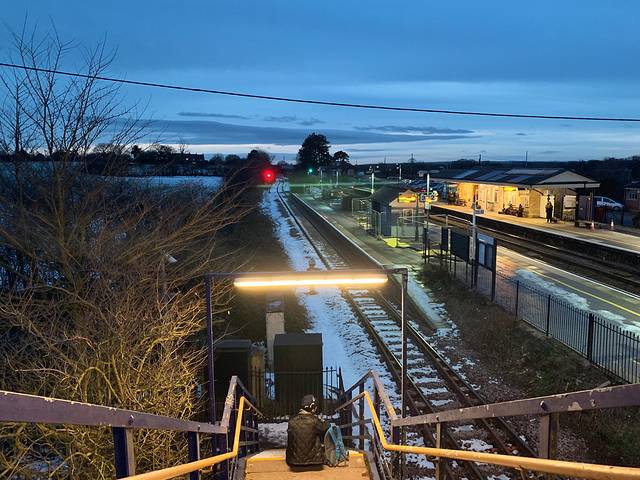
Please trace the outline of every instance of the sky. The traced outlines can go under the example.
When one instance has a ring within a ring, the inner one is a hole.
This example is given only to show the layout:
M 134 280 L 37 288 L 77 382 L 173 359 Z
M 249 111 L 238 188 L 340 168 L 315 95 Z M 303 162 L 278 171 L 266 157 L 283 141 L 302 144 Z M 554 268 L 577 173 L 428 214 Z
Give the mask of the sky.
M 640 117 L 639 81 L 640 77 L 640 3 L 636 0 L 539 0 L 532 2 L 459 0 L 454 2 L 418 1 L 391 2 L 387 1 L 227 0 L 82 1 L 76 0 L 3 0 L 0 16 L 0 61 L 10 58 L 10 30 L 20 30 L 24 22 L 45 32 L 54 24 L 60 36 L 80 46 L 91 46 L 103 39 L 118 52 L 107 73 L 114 77 L 213 89 L 331 101 L 426 108 L 581 116 Z M 245 153 L 258 146 L 278 158 L 292 159 L 306 136 L 313 132 L 326 134 L 334 150 L 343 149 L 358 163 L 406 161 L 412 154 L 419 161 L 445 161 L 482 156 L 485 160 L 552 160 L 564 161 L 640 154 L 640 124 L 470 117 L 424 113 L 394 112 L 296 104 L 129 86 L 121 89 L 126 101 L 145 105 L 150 131 L 142 143 L 160 138 L 164 143 L 187 143 L 193 153 Z M 70 51 L 62 66 L 69 70 L 80 68 L 80 49 Z

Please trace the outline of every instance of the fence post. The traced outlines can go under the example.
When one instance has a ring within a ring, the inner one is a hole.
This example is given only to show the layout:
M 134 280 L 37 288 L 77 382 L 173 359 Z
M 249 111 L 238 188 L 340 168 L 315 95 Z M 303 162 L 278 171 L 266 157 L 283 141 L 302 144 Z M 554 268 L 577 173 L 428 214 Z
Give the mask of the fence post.
M 260 439 L 259 429 L 258 414 L 255 412 L 253 412 L 253 423 L 252 427 L 257 431 L 255 432 L 254 433 L 253 440 L 256 442 L 253 447 L 253 453 L 258 452 L 260 448 L 260 443 L 259 445 Z
M 443 480 L 446 478 L 445 471 L 445 459 L 441 457 L 437 457 L 436 461 L 435 470 L 435 480 Z M 435 440 L 435 448 L 443 448 L 443 434 L 444 428 L 441 422 L 436 423 Z
M 381 401 L 380 396 L 378 390 L 374 384 L 373 390 L 374 392 L 374 410 L 378 419 L 380 419 L 381 405 Z
M 364 451 L 364 430 L 365 432 L 364 423 L 364 417 L 365 403 L 364 397 L 358 401 L 359 408 L 358 412 L 359 422 L 358 432 L 359 436 L 359 449 Z M 365 389 L 364 388 L 364 382 L 359 387 L 359 394 L 364 394 Z
M 559 426 L 559 413 L 552 413 L 540 417 L 538 447 L 538 454 L 539 458 L 554 459 L 557 457 L 557 445 Z M 555 476 L 548 474 L 544 478 L 550 479 Z
M 589 361 L 593 361 L 593 353 L 594 331 L 595 321 L 593 313 L 589 313 L 588 318 L 588 325 L 587 348 L 587 358 Z
M 403 455 L 400 451 L 395 454 L 394 462 L 395 466 L 396 476 L 399 480 L 403 480 Z M 393 443 L 397 445 L 401 443 L 401 436 L 400 427 L 392 427 L 392 439 Z
M 199 432 L 188 432 L 188 456 L 189 462 L 200 460 L 200 451 Z M 201 475 L 200 470 L 196 470 L 198 471 L 191 472 L 189 478 L 191 480 L 201 480 Z
M 515 306 L 515 320 L 519 319 L 518 318 L 519 297 L 519 280 L 517 280 L 516 283 L 516 287 Z
M 353 427 L 350 425 L 353 421 L 353 407 L 351 404 L 345 411 L 345 424 L 349 425 L 345 430 L 345 436 L 351 437 L 353 433 Z M 348 393 L 345 397 L 345 402 L 349 402 L 352 398 L 352 394 Z M 353 439 L 351 438 L 347 441 L 353 446 L 354 444 Z
M 113 429 L 115 466 L 116 478 L 124 478 L 135 474 L 135 461 L 133 441 L 133 430 L 129 428 L 115 427 Z
M 492 275 L 491 296 L 491 301 L 495 303 L 496 293 L 497 271 L 497 246 L 498 240 L 494 238 L 494 243 L 492 247 L 493 251 L 492 264 L 491 266 L 492 270 Z
M 545 331 L 546 335 L 549 336 L 550 319 L 551 303 L 551 294 L 548 295 L 547 308 L 546 324 Z

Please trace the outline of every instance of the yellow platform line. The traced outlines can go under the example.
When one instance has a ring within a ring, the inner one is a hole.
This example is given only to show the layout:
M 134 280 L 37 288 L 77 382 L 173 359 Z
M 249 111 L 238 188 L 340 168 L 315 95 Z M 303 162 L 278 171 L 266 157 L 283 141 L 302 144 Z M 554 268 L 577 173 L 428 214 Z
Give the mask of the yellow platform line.
M 640 317 L 640 313 L 636 312 L 614 302 L 601 297 L 595 294 L 580 289 L 572 285 L 552 277 L 536 271 L 533 271 L 533 273 L 549 279 L 555 282 L 563 285 L 576 291 L 594 298 L 611 305 L 619 309 L 627 312 L 633 315 Z

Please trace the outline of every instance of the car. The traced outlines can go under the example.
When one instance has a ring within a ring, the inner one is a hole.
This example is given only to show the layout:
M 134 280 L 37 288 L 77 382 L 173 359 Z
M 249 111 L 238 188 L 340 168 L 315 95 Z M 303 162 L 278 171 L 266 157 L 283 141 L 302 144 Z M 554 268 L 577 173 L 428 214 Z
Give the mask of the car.
M 599 196 L 595 196 L 594 198 L 596 202 L 596 207 L 602 207 L 616 211 L 622 210 L 623 206 L 622 204 L 611 199 L 607 197 Z

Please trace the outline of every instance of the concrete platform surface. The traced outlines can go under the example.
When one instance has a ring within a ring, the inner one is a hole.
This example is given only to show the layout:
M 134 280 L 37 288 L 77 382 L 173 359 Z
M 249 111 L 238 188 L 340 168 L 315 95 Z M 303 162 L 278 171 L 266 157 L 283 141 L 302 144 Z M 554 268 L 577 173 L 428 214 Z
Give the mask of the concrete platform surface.
M 370 475 L 363 454 L 355 451 L 349 451 L 349 466 L 337 467 L 322 466 L 320 470 L 294 471 L 285 463 L 285 449 L 274 449 L 261 452 L 246 459 L 245 468 L 245 480 L 272 480 L 305 479 L 327 479 L 356 480 L 369 479 Z
M 481 216 L 494 220 L 519 226 L 538 230 L 560 236 L 582 240 L 611 248 L 616 248 L 636 253 L 640 251 L 640 230 L 634 229 L 625 229 L 621 231 L 602 229 L 591 230 L 583 227 L 575 227 L 573 222 L 569 222 L 547 223 L 544 218 L 531 218 L 517 217 L 510 215 L 499 214 L 495 212 L 486 212 Z M 472 210 L 468 207 L 456 206 L 438 202 L 433 206 L 451 211 L 454 216 L 457 212 L 470 215 Z

